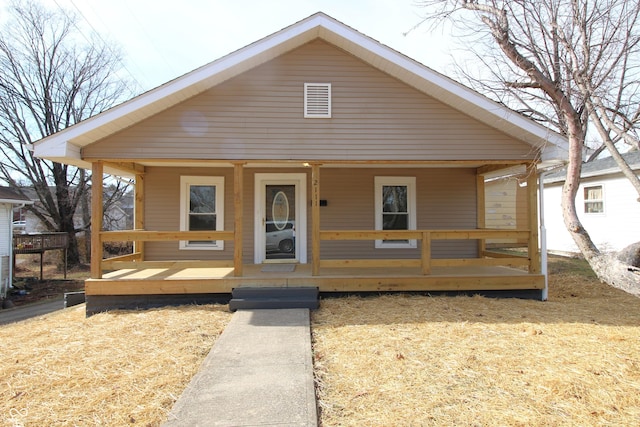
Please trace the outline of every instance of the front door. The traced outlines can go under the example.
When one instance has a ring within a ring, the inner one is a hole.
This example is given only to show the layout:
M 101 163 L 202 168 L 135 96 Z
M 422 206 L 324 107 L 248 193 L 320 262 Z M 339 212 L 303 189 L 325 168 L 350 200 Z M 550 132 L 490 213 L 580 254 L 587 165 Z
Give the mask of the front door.
M 288 263 L 295 262 L 306 263 L 306 174 L 256 174 L 256 186 L 255 263 Z

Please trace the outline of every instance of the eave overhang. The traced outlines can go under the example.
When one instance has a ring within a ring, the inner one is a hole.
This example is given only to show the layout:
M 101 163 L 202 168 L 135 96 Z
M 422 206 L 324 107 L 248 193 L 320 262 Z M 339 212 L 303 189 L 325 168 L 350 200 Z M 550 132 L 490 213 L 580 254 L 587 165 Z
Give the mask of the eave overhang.
M 554 163 L 567 159 L 568 145 L 566 138 L 500 104 L 495 102 L 322 13 L 317 13 L 295 24 L 121 104 L 39 141 L 34 144 L 35 156 L 89 169 L 91 163 L 82 159 L 82 148 L 125 129 L 247 71 L 316 39 L 321 39 L 349 53 L 376 68 L 467 115 L 532 146 L 540 153 L 539 160 L 543 163 Z

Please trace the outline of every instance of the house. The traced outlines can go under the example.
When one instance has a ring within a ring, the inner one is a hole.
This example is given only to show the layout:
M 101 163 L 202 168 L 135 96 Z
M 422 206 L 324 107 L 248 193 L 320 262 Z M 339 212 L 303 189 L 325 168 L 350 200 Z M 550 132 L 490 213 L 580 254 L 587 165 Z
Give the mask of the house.
M 14 208 L 18 208 L 27 204 L 32 204 L 33 202 L 8 187 L 0 187 L 0 299 L 4 299 L 11 284 L 13 260 L 13 240 L 12 238 L 14 230 L 14 213 L 13 215 Z
M 322 292 L 383 291 L 479 291 L 514 292 L 545 299 L 546 284 L 538 241 L 537 170 L 565 160 L 567 141 L 562 137 L 320 12 L 157 88 L 34 144 L 36 156 L 93 169 L 92 277 L 86 281 L 87 312 L 116 307 L 201 301 L 245 287 L 314 287 Z M 527 223 L 512 230 L 488 229 L 484 212 L 484 175 L 520 166 L 528 171 Z M 97 219 L 101 217 L 101 178 L 105 172 L 135 179 L 134 231 L 103 231 Z M 524 257 L 502 257 L 485 249 L 485 240 L 521 238 L 528 248 Z M 102 259 L 103 242 L 134 241 L 134 254 L 114 259 Z
M 20 192 L 32 201 L 33 206 L 29 209 L 23 207 L 14 209 L 14 231 L 18 231 L 22 233 L 39 233 L 51 231 L 47 227 L 33 211 L 36 210 L 48 218 L 48 213 L 42 204 L 37 193 L 33 187 L 20 187 Z M 132 192 L 129 191 L 105 204 L 103 219 L 103 228 L 106 230 L 122 230 L 132 228 L 133 222 L 133 199 Z M 90 220 L 85 218 L 85 214 L 82 209 L 82 204 L 80 204 L 75 212 L 73 220 L 76 229 L 81 230 L 85 228 L 85 221 Z M 109 187 L 105 187 L 105 200 L 114 194 Z M 51 186 L 49 189 L 55 201 L 55 187 Z M 86 216 L 89 216 L 89 211 Z
M 581 179 L 575 202 L 579 219 L 598 248 L 604 251 L 619 251 L 629 245 L 640 241 L 640 205 L 637 192 L 630 182 L 622 173 L 612 157 L 608 157 L 582 164 Z M 562 169 L 544 177 L 544 214 L 547 232 L 547 245 L 549 250 L 561 254 L 575 254 L 580 252 L 564 224 L 561 205 L 561 197 L 562 187 L 566 178 L 566 170 Z M 640 175 L 640 151 L 634 151 L 622 155 L 636 175 Z

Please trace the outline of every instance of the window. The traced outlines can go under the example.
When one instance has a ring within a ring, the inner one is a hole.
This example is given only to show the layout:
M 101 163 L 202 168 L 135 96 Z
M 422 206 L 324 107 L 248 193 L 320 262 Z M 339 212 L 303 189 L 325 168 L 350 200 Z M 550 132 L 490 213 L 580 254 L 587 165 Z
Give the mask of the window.
M 589 214 L 596 213 L 604 213 L 604 209 L 603 186 L 601 185 L 594 186 L 584 187 L 584 212 Z
M 331 118 L 331 84 L 327 83 L 304 83 L 304 118 Z
M 376 230 L 412 230 L 416 229 L 416 195 L 415 184 L 416 182 L 414 177 L 375 177 L 375 224 Z M 417 248 L 416 240 L 412 240 L 376 240 L 375 245 L 376 248 Z
M 180 184 L 180 231 L 195 231 L 216 230 L 220 231 L 224 229 L 224 177 L 189 176 L 182 176 Z M 206 240 L 208 241 L 180 241 L 179 249 L 212 250 L 223 250 L 225 241 Z

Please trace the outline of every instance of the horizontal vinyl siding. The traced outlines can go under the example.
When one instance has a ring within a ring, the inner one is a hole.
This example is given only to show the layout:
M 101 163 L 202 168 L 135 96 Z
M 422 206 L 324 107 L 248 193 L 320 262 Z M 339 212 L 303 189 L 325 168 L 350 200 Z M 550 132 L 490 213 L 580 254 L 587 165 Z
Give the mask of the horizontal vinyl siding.
M 224 226 L 225 230 L 233 230 L 234 224 L 233 179 L 233 168 L 170 168 L 148 167 L 145 172 L 145 229 L 155 231 L 176 231 L 180 229 L 180 176 L 225 176 L 225 207 Z M 145 256 L 147 260 L 233 260 L 233 241 L 225 241 L 224 250 L 178 250 L 179 242 L 145 242 Z
M 84 148 L 83 155 L 88 158 L 115 159 L 171 159 L 350 160 L 426 160 L 529 159 L 536 156 L 529 145 L 517 141 L 465 115 L 373 68 L 350 55 L 324 42 L 315 41 L 245 73 L 117 134 Z M 303 86 L 305 82 L 332 83 L 332 119 L 304 119 L 303 114 Z
M 322 230 L 365 230 L 374 229 L 374 177 L 379 176 L 416 176 L 417 227 L 421 229 L 474 229 L 476 225 L 476 176 L 472 169 L 363 169 L 321 168 L 320 198 L 327 201 L 327 205 L 320 208 Z M 225 229 L 232 230 L 234 226 L 233 181 L 233 168 L 171 168 L 149 167 L 146 172 L 145 187 L 145 221 L 147 230 L 173 231 L 179 229 L 179 184 L 181 175 L 225 176 Z M 321 246 L 322 259 L 419 258 L 419 249 L 374 249 L 374 241 L 324 241 Z M 254 253 L 254 173 L 306 173 L 309 178 L 309 169 L 262 169 L 244 168 L 243 261 L 252 264 Z M 210 251 L 178 250 L 178 242 L 148 242 L 145 246 L 146 260 L 233 259 L 233 242 L 226 241 L 224 251 Z M 475 257 L 477 253 L 476 241 L 455 241 L 443 242 L 433 241 L 432 252 L 434 258 L 460 258 Z M 311 258 L 311 211 L 309 199 L 307 203 L 308 243 L 307 252 Z M 308 177 L 307 182 L 307 195 L 311 194 L 310 181 Z
M 476 203 L 475 174 L 472 170 L 458 169 L 385 169 L 381 170 L 369 169 L 329 169 L 321 169 L 321 199 L 327 200 L 327 207 L 320 207 L 321 217 L 321 230 L 365 230 L 374 228 L 374 177 L 379 176 L 416 176 L 417 211 L 417 229 L 476 229 Z M 322 259 L 354 258 L 358 259 L 379 258 L 391 259 L 398 258 L 419 258 L 420 249 L 374 249 L 374 241 L 323 241 L 321 247 Z M 433 258 L 463 258 L 477 256 L 477 245 L 475 241 L 434 241 L 432 247 Z
M 575 201 L 579 219 L 595 244 L 601 251 L 618 251 L 633 243 L 640 241 L 640 203 L 636 202 L 637 196 L 635 190 L 628 180 L 621 176 L 606 176 L 608 177 L 582 179 Z M 564 224 L 561 205 L 561 192 L 562 188 L 561 184 L 546 185 L 544 190 L 545 204 L 545 223 L 547 231 L 547 243 L 549 250 L 579 253 L 578 248 Z M 604 214 L 584 214 L 584 187 L 602 185 L 604 193 Z

